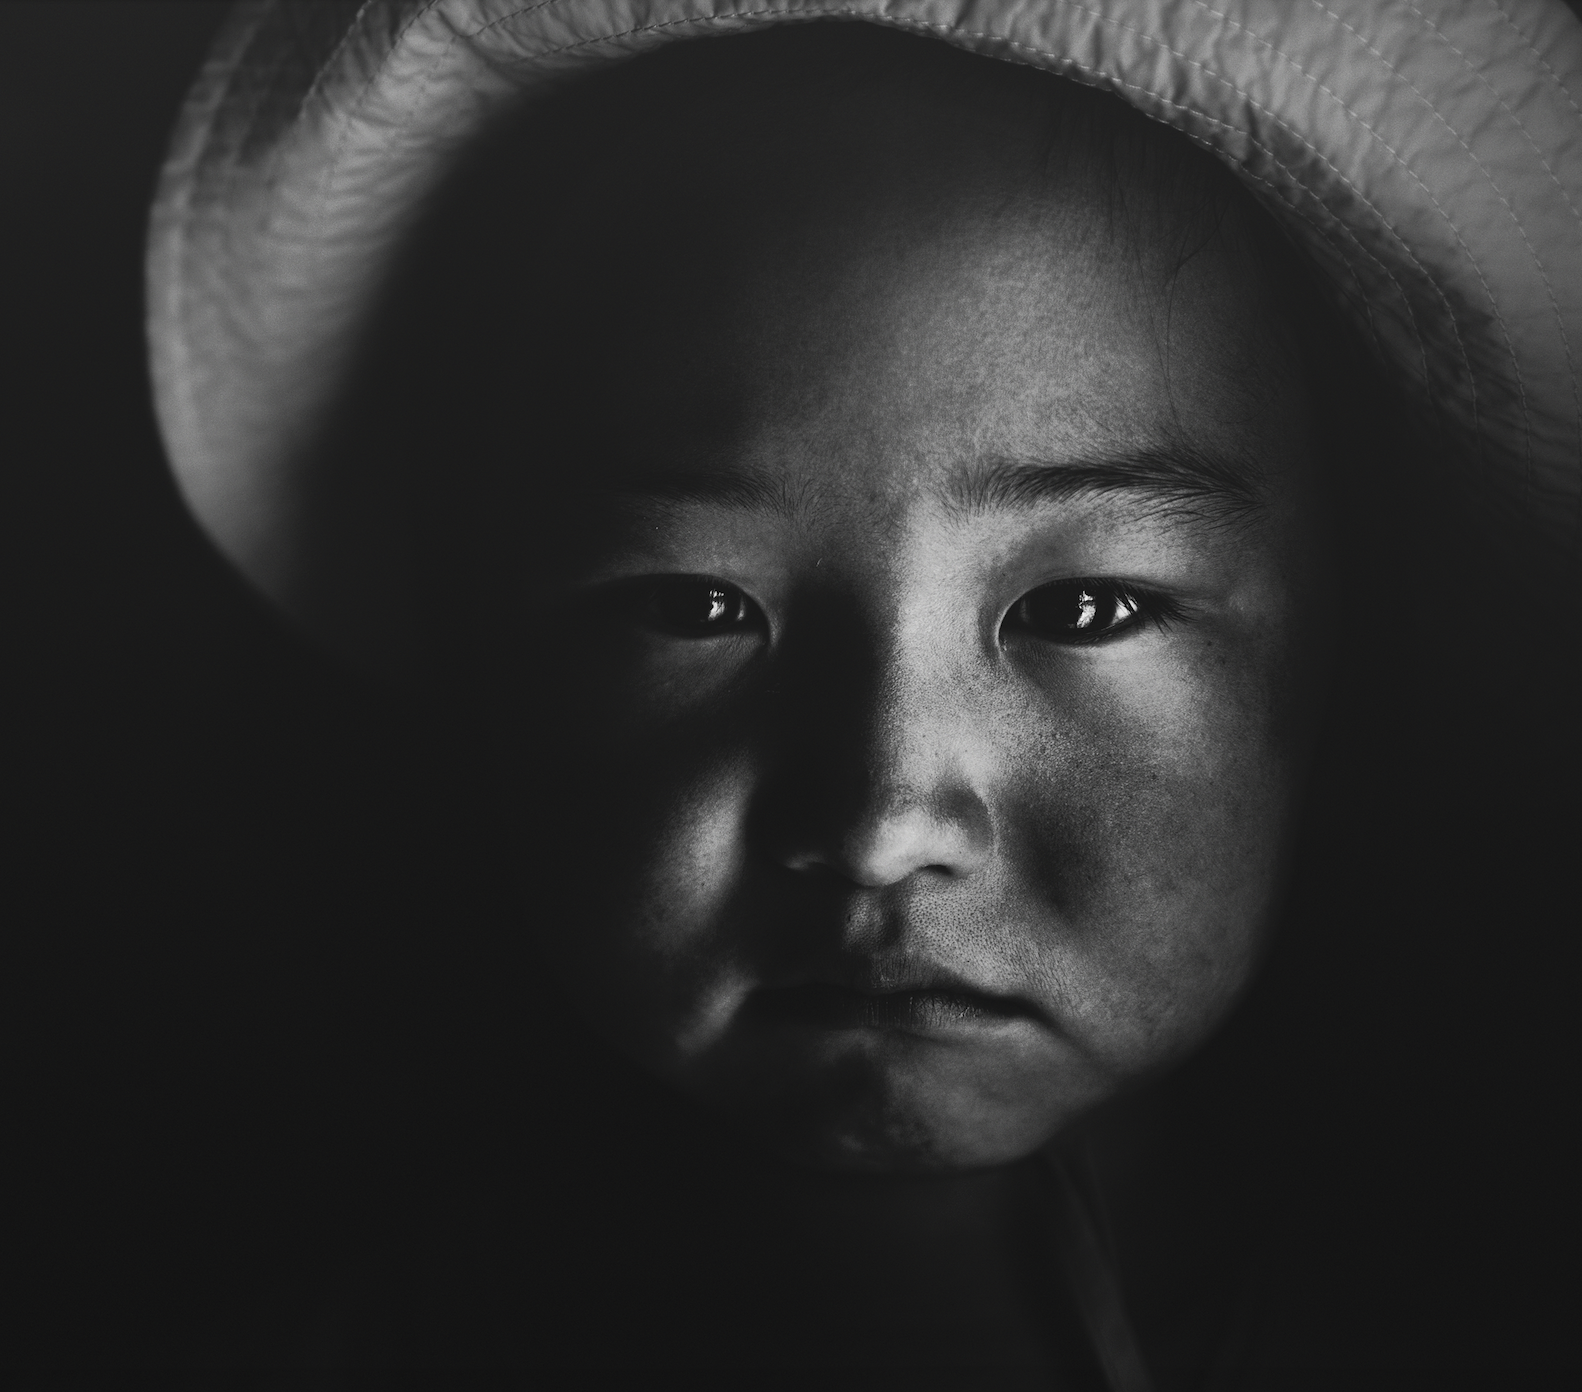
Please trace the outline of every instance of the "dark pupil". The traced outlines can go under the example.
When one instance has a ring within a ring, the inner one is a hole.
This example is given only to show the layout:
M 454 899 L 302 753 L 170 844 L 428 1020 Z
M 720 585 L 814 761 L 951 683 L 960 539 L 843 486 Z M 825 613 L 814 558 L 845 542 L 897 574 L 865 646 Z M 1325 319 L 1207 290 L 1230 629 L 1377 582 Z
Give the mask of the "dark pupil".
M 1028 595 L 1024 601 L 1024 617 L 1029 626 L 1040 631 L 1068 634 L 1097 633 L 1105 630 L 1114 623 L 1116 616 L 1116 597 L 1096 586 L 1072 584 L 1047 586 Z
M 734 593 L 721 586 L 704 582 L 680 582 L 662 586 L 655 598 L 656 611 L 664 622 L 677 628 L 696 630 L 709 628 L 729 621 L 735 617 Z

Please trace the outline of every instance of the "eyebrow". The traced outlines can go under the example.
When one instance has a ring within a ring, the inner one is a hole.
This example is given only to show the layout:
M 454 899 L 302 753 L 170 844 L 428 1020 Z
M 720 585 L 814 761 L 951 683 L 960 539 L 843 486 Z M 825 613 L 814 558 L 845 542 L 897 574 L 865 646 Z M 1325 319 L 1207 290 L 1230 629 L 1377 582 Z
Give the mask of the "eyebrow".
M 966 516 L 997 510 L 1027 510 L 1084 497 L 1125 495 L 1139 498 L 1161 515 L 1221 521 L 1240 520 L 1266 506 L 1263 472 L 1251 457 L 1216 455 L 1183 445 L 1160 449 L 1152 448 L 1068 461 L 1050 461 L 1002 456 L 981 459 L 950 489 L 950 502 Z
M 759 469 L 741 466 L 730 468 L 667 469 L 649 472 L 624 474 L 602 485 L 600 491 L 647 501 L 702 504 L 793 517 L 805 511 L 805 497 L 795 496 L 785 479 Z
M 1128 496 L 1139 499 L 1160 515 L 1233 522 L 1261 509 L 1265 503 L 1261 471 L 1252 459 L 1214 455 L 1186 446 L 1117 453 L 1066 462 L 1000 455 L 980 458 L 947 487 L 945 501 L 961 516 L 975 516 L 994 511 L 1025 511 L 1086 497 Z M 674 469 L 626 474 L 603 484 L 600 491 L 648 501 L 702 504 L 794 518 L 807 510 L 808 487 L 793 490 L 784 478 L 740 464 L 729 468 Z

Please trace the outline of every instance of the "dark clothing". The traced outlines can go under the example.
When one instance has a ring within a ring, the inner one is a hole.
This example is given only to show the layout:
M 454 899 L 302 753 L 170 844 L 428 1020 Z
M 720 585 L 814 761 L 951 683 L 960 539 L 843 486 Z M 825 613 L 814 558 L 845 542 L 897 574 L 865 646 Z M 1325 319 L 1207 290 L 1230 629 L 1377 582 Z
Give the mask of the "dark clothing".
M 286 1267 L 229 1293 L 229 1307 L 193 1321 L 221 1333 L 216 1347 L 190 1350 L 196 1362 L 251 1366 L 432 1369 L 495 1368 L 818 1370 L 904 1380 L 911 1386 L 1102 1389 L 1108 1387 L 1061 1257 L 1065 1239 L 1059 1176 L 1041 1161 L 958 1177 L 901 1179 L 816 1174 L 776 1164 L 636 1078 L 573 1109 L 545 1136 L 497 1117 L 466 1133 L 453 1125 L 344 1170 L 335 1195 L 320 1191 L 297 1253 L 276 1253 Z

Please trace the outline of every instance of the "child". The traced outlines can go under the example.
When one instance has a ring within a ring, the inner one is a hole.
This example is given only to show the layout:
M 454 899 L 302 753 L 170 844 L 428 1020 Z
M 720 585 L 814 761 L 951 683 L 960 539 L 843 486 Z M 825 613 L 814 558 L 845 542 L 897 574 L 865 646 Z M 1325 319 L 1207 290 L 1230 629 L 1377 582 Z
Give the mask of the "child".
M 1338 554 L 1327 491 L 1335 475 L 1279 242 L 1238 187 L 1210 161 L 1114 100 L 900 34 L 819 26 L 674 49 L 593 84 L 532 130 L 574 168 L 564 192 L 530 159 L 490 178 L 573 210 L 543 239 L 507 209 L 469 211 L 470 249 L 491 279 L 519 259 L 556 268 L 550 285 L 488 304 L 453 274 L 442 284 L 473 322 L 535 322 L 532 348 L 500 343 L 483 398 L 504 404 L 474 448 L 492 464 L 488 645 L 508 692 L 501 709 L 527 882 L 547 862 L 580 889 L 542 943 L 560 981 L 601 1035 L 687 1093 L 737 1112 L 809 1163 L 863 1170 L 958 1170 L 1020 1159 L 1125 1082 L 1183 1055 L 1214 1026 L 1248 978 L 1271 913 L 1320 706 Z M 674 148 L 712 105 L 738 115 L 705 149 Z M 641 112 L 663 110 L 667 125 L 644 139 Z M 544 768 L 543 728 L 566 754 Z
M 653 1273 L 653 1251 L 688 1273 L 680 1303 L 627 1272 L 623 1296 L 567 1296 L 672 1341 L 690 1303 L 713 1310 L 706 1361 L 960 1363 L 1146 1386 L 1091 1192 L 1062 1170 L 1047 1191 L 1021 1162 L 1052 1154 L 1078 1119 L 1180 1061 L 1207 1039 L 1249 984 L 1275 920 L 1338 649 L 1356 623 L 1343 499 L 1389 449 L 1342 328 L 1276 226 L 1220 164 L 1114 96 L 879 27 L 815 24 L 668 48 L 556 91 L 490 138 L 413 237 L 360 370 L 304 458 L 339 460 L 338 480 L 287 490 L 287 503 L 324 535 L 402 499 L 446 544 L 415 540 L 406 595 L 427 593 L 431 651 L 449 645 L 503 794 L 534 952 L 560 1003 L 540 1006 L 569 1057 L 600 1041 L 702 1108 L 692 1136 L 724 1120 L 754 1142 L 711 1141 L 712 1159 L 653 1165 L 596 1239 L 574 1225 L 532 1247 Z M 342 541 L 258 560 L 262 582 L 344 648 L 376 650 L 355 598 L 380 552 Z M 877 1295 L 845 1297 L 773 1211 L 791 1212 L 843 1261 L 878 1248 Z M 758 1150 L 803 1167 L 898 1177 L 858 1205 L 820 1179 L 745 1180 Z M 713 1241 L 750 1272 L 783 1265 L 756 1300 L 733 1306 L 701 1248 Z M 407 1298 L 446 1346 L 498 1337 L 438 1309 L 434 1294 Z M 864 1298 L 883 1337 L 805 1334 Z M 718 1210 L 780 1233 L 743 1247 L 695 1188 L 713 1175 Z M 533 1320 L 528 1360 L 600 1360 L 548 1344 L 558 1317 Z M 1046 1231 L 1045 1272 L 1017 1243 Z M 969 1175 L 947 1190 L 917 1189 L 919 1175 Z M 438 343 L 451 360 L 437 380 L 423 353 Z M 380 1357 L 421 1361 L 391 1335 Z M 456 1264 L 498 1274 L 500 1253 Z

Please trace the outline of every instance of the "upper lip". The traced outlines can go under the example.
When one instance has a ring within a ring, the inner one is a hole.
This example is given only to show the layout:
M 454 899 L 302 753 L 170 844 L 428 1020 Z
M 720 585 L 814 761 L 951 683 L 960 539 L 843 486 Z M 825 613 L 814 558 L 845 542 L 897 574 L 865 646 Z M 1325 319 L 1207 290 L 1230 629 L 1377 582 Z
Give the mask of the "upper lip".
M 789 938 L 801 946 L 768 968 L 760 978 L 760 987 L 771 991 L 814 986 L 834 988 L 874 997 L 919 993 L 949 994 L 971 999 L 997 1011 L 1045 1017 L 1033 999 L 983 978 L 993 973 L 960 971 L 927 949 L 928 923 L 910 911 L 917 907 L 901 895 L 855 895 L 834 904 L 795 903 L 798 931 Z

